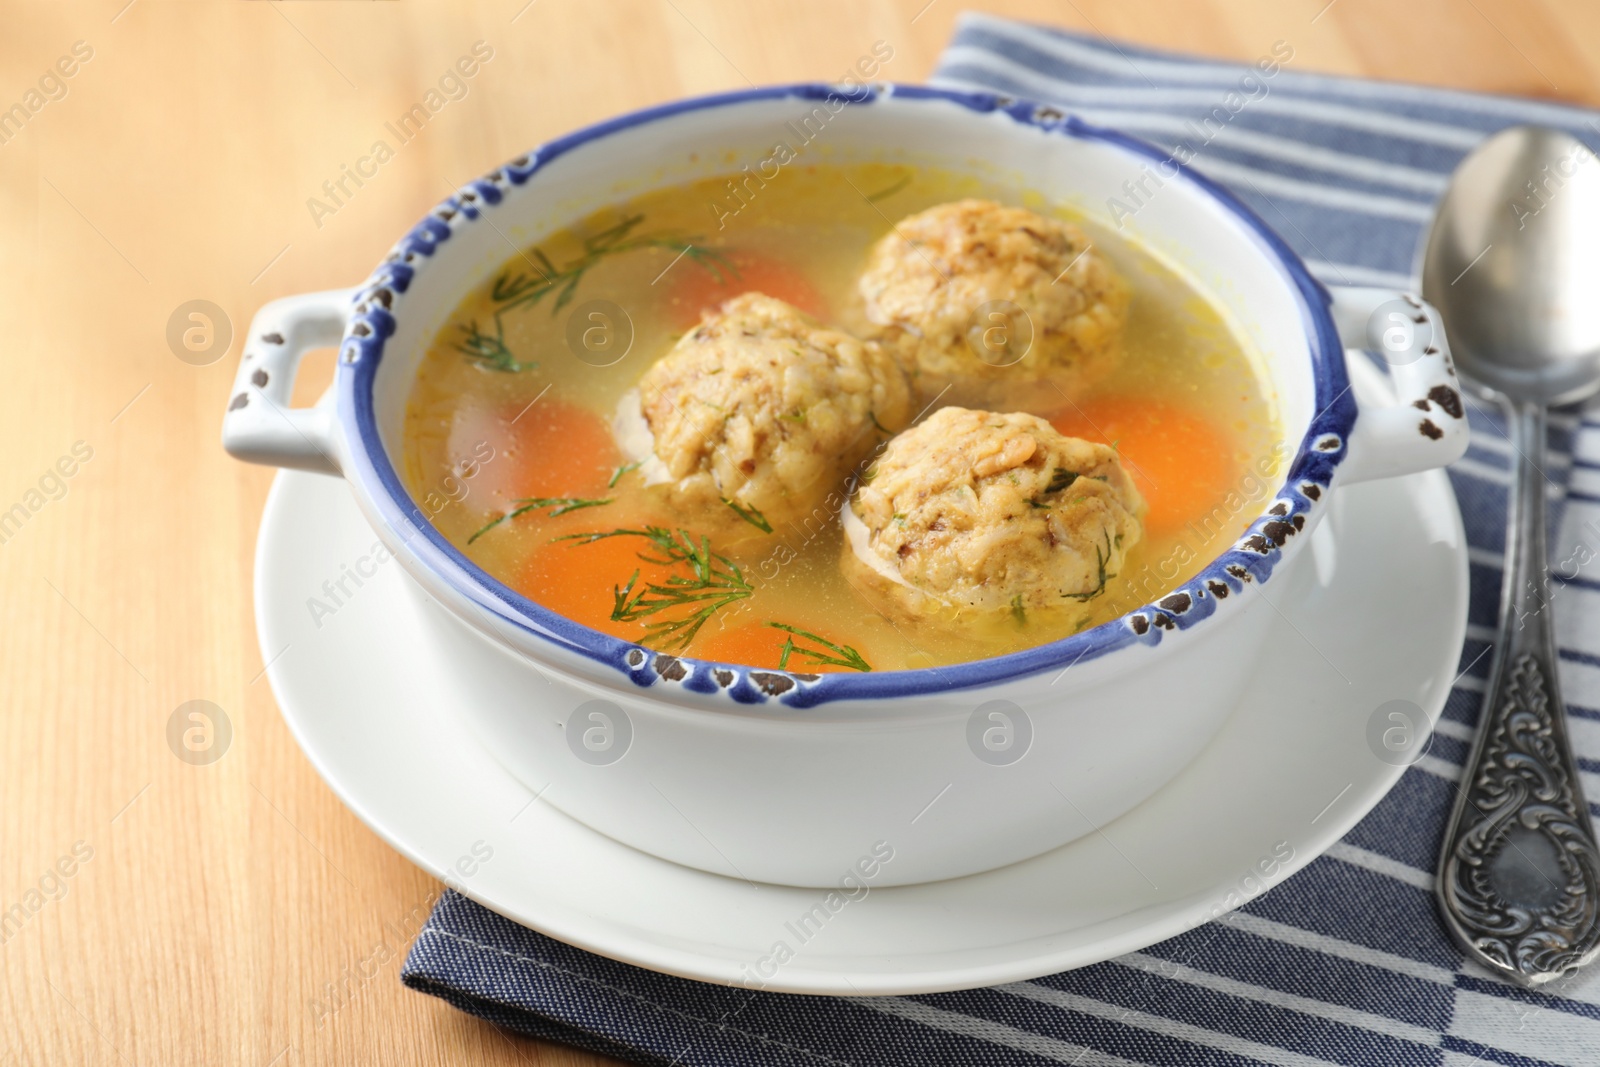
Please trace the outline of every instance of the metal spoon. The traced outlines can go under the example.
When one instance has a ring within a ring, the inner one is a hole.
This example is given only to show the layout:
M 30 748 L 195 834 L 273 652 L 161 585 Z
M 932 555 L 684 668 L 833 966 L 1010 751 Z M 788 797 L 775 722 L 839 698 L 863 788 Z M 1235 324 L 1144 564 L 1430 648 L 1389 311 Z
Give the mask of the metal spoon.
M 1560 130 L 1524 126 L 1507 129 L 1484 141 L 1457 167 L 1422 252 L 1422 294 L 1439 310 L 1462 374 L 1508 409 L 1514 457 L 1500 626 L 1480 722 L 1441 852 L 1436 892 L 1446 925 L 1468 955 L 1520 985 L 1535 987 L 1600 956 L 1600 854 L 1577 773 L 1558 687 L 1547 569 L 1545 449 L 1548 405 L 1578 400 L 1600 388 L 1600 158 Z

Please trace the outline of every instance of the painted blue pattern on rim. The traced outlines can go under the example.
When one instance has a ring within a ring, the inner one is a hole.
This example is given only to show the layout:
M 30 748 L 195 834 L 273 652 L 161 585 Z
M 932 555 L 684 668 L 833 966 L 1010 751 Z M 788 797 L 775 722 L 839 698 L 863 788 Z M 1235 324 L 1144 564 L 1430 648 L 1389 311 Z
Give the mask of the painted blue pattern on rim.
M 990 685 L 1087 661 L 1135 644 L 1160 645 L 1164 631 L 1191 629 L 1218 612 L 1218 601 L 1270 578 L 1284 545 L 1326 501 L 1325 491 L 1344 457 L 1357 414 L 1336 329 L 1329 313 L 1330 296 L 1278 234 L 1230 192 L 1147 142 L 1073 118 L 1060 110 L 1004 96 L 901 85 L 879 85 L 848 92 L 823 83 L 803 83 L 700 97 L 634 112 L 561 137 L 485 176 L 438 206 L 404 237 L 358 292 L 341 350 L 336 380 L 339 425 L 346 438 L 346 476 L 366 482 L 385 523 L 428 566 L 501 621 L 610 666 L 641 687 L 661 683 L 653 651 L 637 663 L 639 646 L 578 624 L 515 592 L 473 563 L 432 525 L 403 485 L 382 444 L 373 407 L 373 386 L 387 340 L 395 331 L 396 304 L 437 246 L 451 237 L 453 226 L 482 217 L 482 204 L 500 204 L 507 186 L 522 186 L 546 164 L 584 144 L 683 113 L 773 99 L 836 100 L 858 108 L 890 99 L 954 104 L 978 114 L 1002 113 L 1022 127 L 1115 146 L 1203 192 L 1226 209 L 1280 271 L 1297 295 L 1312 361 L 1317 409 L 1279 491 L 1236 544 L 1184 585 L 1138 610 L 1079 634 L 1009 655 L 946 667 L 864 674 L 795 675 L 685 658 L 673 660 L 689 673 L 678 682 L 691 693 L 725 692 L 737 703 L 761 703 L 773 697 L 796 709 L 841 700 L 898 698 Z M 735 672 L 727 687 L 711 681 L 713 670 Z

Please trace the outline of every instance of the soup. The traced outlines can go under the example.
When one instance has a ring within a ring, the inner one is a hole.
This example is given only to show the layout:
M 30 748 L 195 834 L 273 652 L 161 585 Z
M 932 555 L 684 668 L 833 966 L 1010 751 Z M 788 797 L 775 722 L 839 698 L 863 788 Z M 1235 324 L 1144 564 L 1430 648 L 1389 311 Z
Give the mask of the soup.
M 425 355 L 406 411 L 401 474 L 442 533 L 481 568 L 532 600 L 590 627 L 671 654 L 801 672 L 929 668 L 1031 648 L 1117 617 L 1183 583 L 1236 539 L 1265 502 L 1285 457 L 1272 402 L 1250 350 L 1198 285 L 1146 249 L 1021 191 L 950 173 L 883 164 L 791 166 L 764 186 L 717 177 L 648 193 L 602 211 L 518 253 L 458 307 Z M 1055 242 L 1065 268 L 1055 280 L 956 317 L 947 347 L 935 353 L 931 341 L 959 283 L 917 226 L 965 226 L 965 247 L 991 267 L 1003 241 Z M 995 531 L 963 528 L 957 545 L 942 514 L 918 516 L 941 491 L 972 491 L 980 473 L 983 501 L 1002 501 Z M 1042 578 L 999 601 L 1068 538 L 1089 578 L 1068 590 Z M 751 424 L 745 408 L 798 390 L 809 399 Z M 899 318 L 895 299 L 925 283 L 924 320 Z M 988 239 L 985 220 L 1024 218 L 1027 207 L 1039 224 L 1005 223 L 1004 241 Z M 931 574 L 954 574 L 961 590 L 930 588 Z M 1053 345 L 1072 347 L 1071 359 L 1047 363 Z M 1060 329 L 1040 308 L 1065 307 Z M 928 488 L 935 468 L 950 482 Z

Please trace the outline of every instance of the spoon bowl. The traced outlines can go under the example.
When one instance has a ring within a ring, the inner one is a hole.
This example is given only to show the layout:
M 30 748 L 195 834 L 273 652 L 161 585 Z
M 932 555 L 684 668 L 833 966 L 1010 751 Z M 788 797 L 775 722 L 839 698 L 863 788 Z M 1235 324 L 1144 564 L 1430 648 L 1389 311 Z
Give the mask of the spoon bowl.
M 1600 157 L 1569 134 L 1548 128 L 1521 126 L 1504 130 L 1487 139 L 1461 163 L 1440 206 L 1425 247 L 1421 271 L 1424 295 L 1444 317 L 1457 367 L 1477 383 L 1511 398 L 1552 405 L 1576 401 L 1600 389 Z

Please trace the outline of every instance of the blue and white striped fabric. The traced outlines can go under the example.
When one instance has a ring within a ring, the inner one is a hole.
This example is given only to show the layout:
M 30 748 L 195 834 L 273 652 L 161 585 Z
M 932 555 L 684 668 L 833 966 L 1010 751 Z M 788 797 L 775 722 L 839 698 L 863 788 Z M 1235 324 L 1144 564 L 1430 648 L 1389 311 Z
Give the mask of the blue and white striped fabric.
M 1510 447 L 1497 417 L 1481 408 L 1472 412 L 1473 447 L 1452 472 L 1471 542 L 1472 610 L 1461 679 L 1450 699 L 1432 749 L 1349 836 L 1307 870 L 1215 923 L 1109 963 L 995 989 L 903 998 L 827 999 L 733 990 L 654 974 L 575 950 L 506 921 L 459 896 L 446 893 L 416 942 L 403 970 L 404 981 L 504 1027 L 647 1064 L 1067 1064 L 1346 1065 L 1600 1064 L 1600 969 L 1562 981 L 1552 993 L 1524 993 L 1465 965 L 1438 926 L 1431 894 L 1436 849 L 1483 693 L 1501 579 Z M 968 16 L 939 66 L 935 81 L 945 87 L 990 90 L 1048 102 L 1171 148 L 1187 140 L 1198 168 L 1227 184 L 1287 238 L 1325 281 L 1408 287 L 1415 244 L 1452 167 L 1480 138 L 1506 125 L 1532 121 L 1568 129 L 1592 146 L 1600 144 L 1600 115 L 1557 105 L 1300 74 L 1290 43 L 1279 46 L 1277 72 L 1199 61 L 986 17 Z M 1600 561 L 1557 588 L 1562 674 L 1588 797 L 1600 795 Z M 1549 475 L 1567 491 L 1556 501 L 1556 560 L 1600 556 L 1600 407 L 1555 418 Z M 1200 124 L 1218 106 L 1228 118 Z

